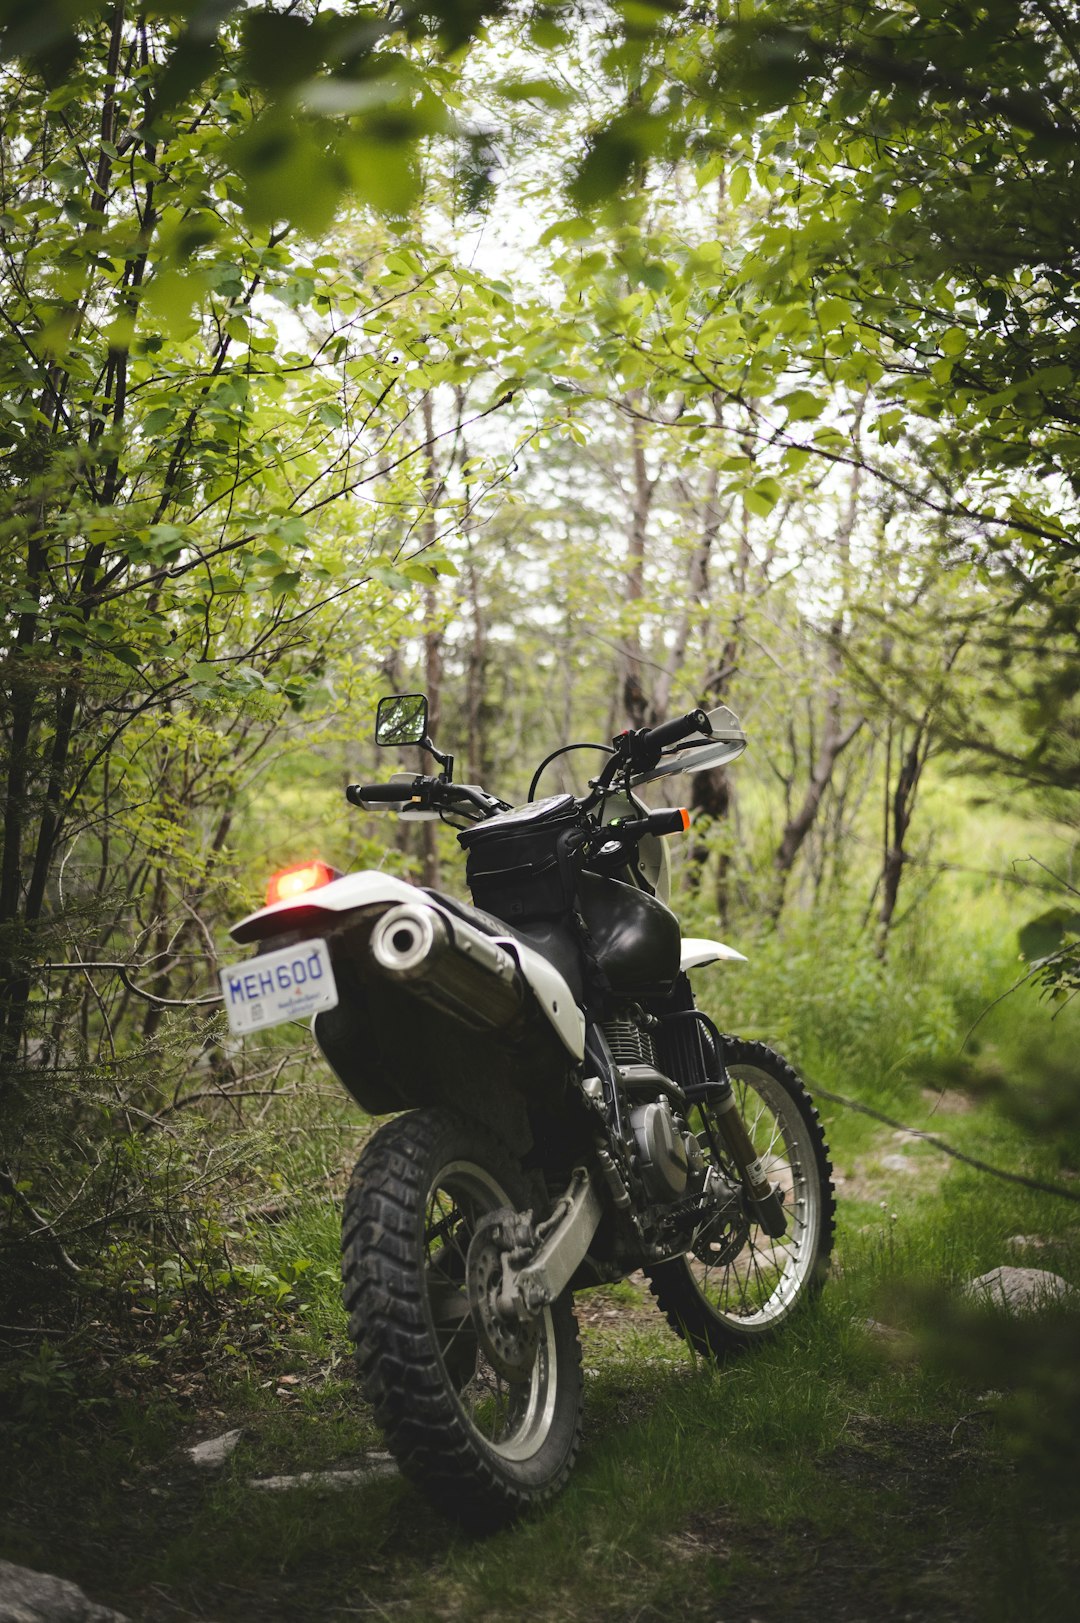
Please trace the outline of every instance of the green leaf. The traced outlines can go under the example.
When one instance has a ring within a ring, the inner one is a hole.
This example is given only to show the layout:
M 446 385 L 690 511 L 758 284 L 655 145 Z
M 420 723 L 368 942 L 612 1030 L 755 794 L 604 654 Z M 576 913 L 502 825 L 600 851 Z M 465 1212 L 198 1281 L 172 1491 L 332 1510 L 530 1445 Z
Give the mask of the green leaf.
M 1080 912 L 1060 906 L 1047 911 L 1025 924 L 1017 934 L 1021 956 L 1030 963 L 1039 963 L 1056 953 L 1062 948 L 1066 937 L 1080 936 Z
M 814 419 L 819 416 L 824 408 L 825 400 L 805 389 L 798 389 L 778 398 L 777 404 L 785 407 L 789 422 Z
M 299 585 L 302 578 L 300 572 L 290 571 L 284 571 L 274 576 L 270 581 L 270 597 L 275 601 L 288 594 L 294 592 Z
M 150 411 L 142 421 L 141 425 L 144 432 L 152 437 L 159 435 L 172 424 L 175 418 L 175 411 L 173 407 L 157 407 Z

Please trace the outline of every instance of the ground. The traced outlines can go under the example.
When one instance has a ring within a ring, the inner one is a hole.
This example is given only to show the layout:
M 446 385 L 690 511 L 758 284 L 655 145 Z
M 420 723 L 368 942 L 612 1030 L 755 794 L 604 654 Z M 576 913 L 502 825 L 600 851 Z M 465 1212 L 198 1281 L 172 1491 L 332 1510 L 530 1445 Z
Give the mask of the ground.
M 214 1371 L 172 1369 L 168 1396 L 129 1376 L 81 1403 L 54 1392 L 55 1427 L 44 1451 L 24 1418 L 5 1421 L 9 1473 L 1 1554 L 79 1581 L 90 1595 L 145 1623 L 214 1619 L 219 1623 L 279 1623 L 356 1617 L 602 1619 L 609 1623 L 795 1623 L 823 1619 L 968 1620 L 1040 1615 L 1022 1602 L 1033 1581 L 1051 1606 L 1069 1582 L 1065 1518 L 1056 1530 L 1045 1506 L 1034 1551 L 1014 1524 L 1005 1532 L 994 1505 L 1017 1504 L 1018 1466 L 1000 1446 L 992 1398 L 959 1413 L 944 1394 L 920 1400 L 925 1414 L 890 1417 L 876 1390 L 883 1379 L 911 1381 L 867 1333 L 859 1339 L 864 1408 L 835 1388 L 822 1415 L 822 1359 L 808 1361 L 803 1383 L 797 1361 L 761 1352 L 720 1374 L 690 1361 L 636 1284 L 579 1298 L 588 1386 L 585 1442 L 572 1487 L 552 1511 L 491 1540 L 472 1540 L 443 1522 L 399 1475 L 387 1473 L 338 1493 L 310 1486 L 269 1494 L 250 1483 L 269 1474 L 362 1466 L 381 1445 L 343 1363 L 293 1355 L 289 1372 L 274 1371 L 278 1351 L 250 1352 L 238 1383 Z M 200 1471 L 187 1459 L 187 1445 L 242 1427 L 237 1450 L 217 1473 Z M 1019 1563 L 1039 1562 L 1034 1579 Z M 835 1344 L 835 1324 L 821 1330 Z
M 293 1623 L 361 1618 L 469 1619 L 469 1623 L 820 1623 L 1031 1623 L 1073 1615 L 1080 1576 L 1080 1509 L 1075 1464 L 1080 1423 L 1080 1325 L 1066 1307 L 1027 1323 L 963 1306 L 961 1281 L 998 1263 L 1024 1260 L 1077 1277 L 1080 1261 L 1075 1205 L 992 1179 L 861 1117 L 833 1134 L 841 1219 L 832 1275 L 822 1295 L 771 1344 L 717 1368 L 695 1360 L 659 1316 L 640 1278 L 577 1297 L 586 1385 L 583 1447 L 569 1488 L 549 1510 L 489 1539 L 471 1538 L 436 1515 L 413 1485 L 386 1469 L 336 1492 L 312 1483 L 273 1493 L 251 1486 L 262 1477 L 364 1467 L 384 1446 L 354 1383 L 336 1282 L 337 1189 L 321 1192 L 299 1218 L 268 1216 L 264 1274 L 286 1294 L 278 1304 L 229 1287 L 164 1314 L 136 1298 L 83 1304 L 74 1327 L 33 1308 L 0 1329 L 0 1557 L 69 1578 L 137 1623 Z M 986 1126 L 957 1110 L 947 1132 L 1004 1164 L 1023 1142 L 1019 1128 Z M 238 1427 L 242 1437 L 218 1470 L 198 1470 L 186 1449 Z M 1066 1181 L 1076 1161 L 1060 1162 L 1039 1172 Z

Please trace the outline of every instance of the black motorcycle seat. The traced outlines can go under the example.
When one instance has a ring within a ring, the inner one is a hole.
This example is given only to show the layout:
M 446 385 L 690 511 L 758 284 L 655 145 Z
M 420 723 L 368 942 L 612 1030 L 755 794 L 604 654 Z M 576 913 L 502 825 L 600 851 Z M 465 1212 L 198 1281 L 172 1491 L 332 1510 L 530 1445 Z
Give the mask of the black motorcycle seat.
M 511 936 L 515 937 L 519 934 L 510 926 L 503 923 L 485 911 L 432 888 L 424 888 L 423 893 L 458 918 L 491 937 Z

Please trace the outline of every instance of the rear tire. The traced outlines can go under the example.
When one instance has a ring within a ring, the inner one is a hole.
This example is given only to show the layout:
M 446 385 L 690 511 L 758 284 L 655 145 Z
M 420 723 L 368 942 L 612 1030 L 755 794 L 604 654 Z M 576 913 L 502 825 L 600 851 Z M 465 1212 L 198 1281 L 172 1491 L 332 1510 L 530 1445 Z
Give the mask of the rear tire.
M 792 1067 L 764 1044 L 724 1037 L 724 1057 L 742 1118 L 770 1180 L 782 1187 L 788 1226 L 784 1237 L 776 1241 L 746 1215 L 701 1238 L 695 1250 L 646 1270 L 651 1290 L 672 1328 L 704 1356 L 723 1358 L 774 1336 L 823 1284 L 834 1239 L 835 1202 L 827 1143 L 812 1099 Z M 722 1149 L 718 1156 L 712 1145 L 720 1143 L 713 1116 L 696 1107 L 689 1118 L 706 1158 L 737 1183 L 739 1176 Z
M 566 1482 L 579 1446 L 582 1381 L 577 1326 L 568 1292 L 541 1314 L 535 1354 L 523 1379 L 508 1381 L 496 1371 L 481 1347 L 465 1291 L 465 1263 L 474 1228 L 487 1213 L 503 1208 L 522 1209 L 530 1204 L 528 1188 L 518 1166 L 498 1139 L 447 1111 L 423 1108 L 384 1125 L 365 1148 L 354 1171 L 344 1208 L 342 1259 L 345 1300 L 362 1388 L 402 1470 L 447 1514 L 479 1530 L 497 1527 L 552 1498 Z

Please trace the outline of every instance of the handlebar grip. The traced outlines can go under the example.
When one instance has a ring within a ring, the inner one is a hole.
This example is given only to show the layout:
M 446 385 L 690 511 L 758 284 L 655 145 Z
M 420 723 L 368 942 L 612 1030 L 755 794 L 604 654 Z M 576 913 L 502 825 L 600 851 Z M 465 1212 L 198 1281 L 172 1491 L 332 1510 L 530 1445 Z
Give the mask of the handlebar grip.
M 387 803 L 399 805 L 410 800 L 412 793 L 411 785 L 401 782 L 384 784 L 355 784 L 347 786 L 345 792 L 347 800 L 353 805 L 362 806 L 371 803 Z
M 690 815 L 688 809 L 680 807 L 649 810 L 639 818 L 626 820 L 602 826 L 601 835 L 629 842 L 641 839 L 647 835 L 661 836 L 688 831 L 690 824 Z
M 649 742 L 654 746 L 661 749 L 680 742 L 696 733 L 703 733 L 707 736 L 711 735 L 712 729 L 708 713 L 701 707 L 686 715 L 664 722 L 649 730 L 648 735 Z
M 674 808 L 661 808 L 648 812 L 643 820 L 646 825 L 646 832 L 659 836 L 684 832 L 690 828 L 690 815 L 686 808 L 676 807 Z

